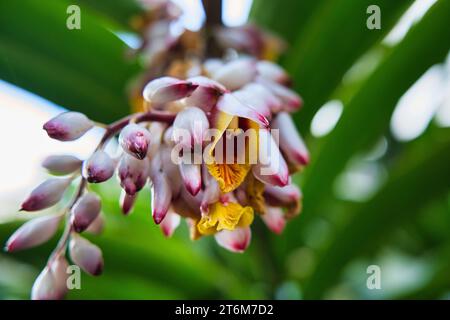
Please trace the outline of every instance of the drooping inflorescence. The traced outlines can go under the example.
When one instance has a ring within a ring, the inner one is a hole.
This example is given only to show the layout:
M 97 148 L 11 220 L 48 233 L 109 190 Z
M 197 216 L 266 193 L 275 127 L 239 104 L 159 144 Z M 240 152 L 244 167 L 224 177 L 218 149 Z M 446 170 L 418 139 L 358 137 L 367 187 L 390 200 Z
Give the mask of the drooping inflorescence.
M 167 41 L 168 34 L 153 31 L 174 19 L 173 7 L 163 7 L 161 14 L 143 27 L 147 32 L 141 52 L 151 52 L 152 59 L 146 75 L 136 84 L 131 96 L 136 112 L 105 127 L 105 133 L 92 155 L 84 161 L 72 156 L 49 156 L 42 164 L 48 171 L 64 176 L 49 179 L 37 187 L 23 203 L 21 211 L 38 211 L 51 207 L 60 202 L 70 185 L 76 185 L 72 199 L 62 212 L 30 220 L 17 230 L 8 240 L 6 250 L 15 251 L 39 245 L 49 240 L 57 231 L 61 221 L 65 220 L 65 229 L 46 266 L 35 282 L 32 292 L 33 299 L 59 299 L 65 296 L 68 259 L 92 276 L 102 273 L 103 263 L 101 249 L 81 236 L 85 231 L 102 229 L 101 198 L 88 188 L 89 184 L 105 182 L 116 175 L 122 190 L 120 204 L 123 214 L 131 213 L 139 192 L 146 187 L 151 188 L 152 217 L 165 236 L 170 237 L 183 219 L 187 220 L 192 240 L 212 235 L 220 246 L 234 252 L 243 252 L 250 244 L 252 223 L 257 215 L 274 233 L 281 233 L 287 221 L 300 212 L 302 195 L 298 187 L 292 184 L 290 176 L 309 162 L 309 154 L 290 114 L 301 107 L 302 101 L 299 95 L 289 88 L 290 78 L 281 67 L 270 61 L 260 59 L 271 55 L 266 52 L 274 49 L 273 38 L 249 25 L 238 32 L 233 28 L 228 35 L 221 30 L 217 31 L 217 45 L 239 50 L 219 58 L 209 58 L 197 53 L 184 39 L 189 32 Z M 96 125 L 84 115 L 76 112 L 66 112 L 48 121 L 44 126 L 50 138 L 62 141 L 74 141 Z M 113 157 L 105 151 L 106 143 L 116 137 L 119 142 L 119 156 Z M 165 68 L 157 72 L 153 66 L 164 61 Z

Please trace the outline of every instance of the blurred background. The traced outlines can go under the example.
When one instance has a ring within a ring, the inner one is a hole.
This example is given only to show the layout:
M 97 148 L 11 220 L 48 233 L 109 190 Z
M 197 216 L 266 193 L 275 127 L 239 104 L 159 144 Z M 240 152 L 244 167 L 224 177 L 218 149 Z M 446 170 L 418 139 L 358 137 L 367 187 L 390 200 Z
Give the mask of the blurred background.
M 311 165 L 296 178 L 304 193 L 304 210 L 300 217 L 290 222 L 284 233 L 276 237 L 258 223 L 249 250 L 243 255 L 228 253 L 208 238 L 190 243 L 187 227 L 183 224 L 172 239 L 166 240 L 151 220 L 149 191 L 142 192 L 133 214 L 127 218 L 121 215 L 118 204 L 119 186 L 115 180 L 100 188 L 106 222 L 104 234 L 89 239 L 103 248 L 106 272 L 98 279 L 82 274 L 81 290 L 71 290 L 68 299 L 151 299 L 204 298 L 349 299 L 450 298 L 450 27 L 450 0 L 222 0 L 222 12 L 224 25 L 238 26 L 251 21 L 281 36 L 289 47 L 279 61 L 293 77 L 295 89 L 302 95 L 306 105 L 295 116 L 296 123 L 306 140 L 312 155 Z M 127 55 L 128 51 L 139 46 L 139 38 L 132 32 L 131 21 L 144 10 L 134 0 L 46 0 L 19 0 L 0 3 L 0 233 L 2 244 L 27 215 L 17 211 L 21 202 L 34 186 L 47 176 L 39 162 L 49 154 L 67 153 L 87 157 L 101 136 L 101 129 L 92 131 L 77 142 L 63 143 L 48 139 L 41 126 L 44 122 L 65 109 L 78 110 L 99 121 L 110 122 L 130 111 L 125 87 L 142 66 Z M 57 239 L 47 245 L 15 254 L 0 253 L 0 299 L 27 299 L 33 282 Z M 191 30 L 200 30 L 205 17 L 200 0 L 176 0 L 184 12 L 181 25 Z M 72 3 L 81 7 L 82 30 L 66 29 L 67 8 Z M 368 5 L 378 5 L 381 10 L 381 29 L 369 30 L 366 25 Z M 369 290 L 366 285 L 370 264 L 381 268 L 381 290 Z

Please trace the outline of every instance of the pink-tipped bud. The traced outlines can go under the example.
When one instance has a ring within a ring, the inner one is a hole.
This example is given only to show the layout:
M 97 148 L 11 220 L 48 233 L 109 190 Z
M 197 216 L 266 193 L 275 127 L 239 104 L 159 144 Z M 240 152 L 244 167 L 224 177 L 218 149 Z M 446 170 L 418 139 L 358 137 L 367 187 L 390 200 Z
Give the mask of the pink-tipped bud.
M 267 199 L 271 202 L 276 203 L 281 206 L 286 206 L 292 203 L 294 203 L 300 200 L 302 196 L 300 189 L 296 185 L 292 184 L 289 184 L 283 187 L 280 187 L 268 185 L 265 186 L 264 194 Z
M 140 160 L 144 159 L 147 154 L 151 139 L 150 134 L 147 129 L 143 127 L 136 124 L 131 123 L 126 126 L 121 132 L 119 136 L 119 142 L 121 146 L 124 151 Z
M 197 195 L 201 188 L 202 181 L 201 180 L 201 169 L 200 165 L 192 164 L 184 164 L 182 163 L 178 166 L 180 167 L 180 171 L 184 184 L 188 192 L 194 196 Z
M 151 138 L 150 143 L 148 148 L 147 157 L 152 158 L 153 158 L 158 151 L 159 151 L 162 141 L 164 132 L 165 132 L 167 125 L 159 122 L 152 122 L 149 126 L 148 130 L 150 134 Z
M 107 153 L 102 150 L 97 150 L 83 165 L 83 176 L 91 183 L 100 183 L 106 181 L 112 177 L 114 173 L 115 167 L 115 162 Z
M 219 82 L 224 85 L 227 89 L 232 90 L 236 90 L 240 88 L 254 80 L 256 75 L 257 75 L 256 62 L 254 59 L 245 57 L 233 60 L 227 63 L 223 66 L 217 69 L 213 74 L 213 79 Z
M 276 82 L 259 77 L 256 81 L 264 86 L 268 89 L 283 102 L 283 109 L 289 112 L 297 111 L 303 105 L 303 101 L 301 97 L 294 91 Z
M 73 262 L 86 272 L 92 275 L 96 276 L 101 274 L 103 270 L 103 258 L 102 253 L 99 247 L 93 244 L 86 239 L 76 234 L 72 234 L 70 242 L 69 247 L 70 256 Z
M 207 214 L 209 210 L 209 205 L 219 201 L 221 194 L 220 188 L 218 182 L 217 184 L 217 180 L 213 178 L 209 178 L 205 187 L 202 198 L 200 207 L 201 211 L 203 214 Z
M 281 187 L 287 185 L 289 181 L 289 172 L 288 167 L 272 135 L 268 130 L 260 129 L 259 134 L 258 163 L 252 167 L 252 172 L 257 179 L 264 183 Z
M 251 108 L 255 110 L 261 114 L 268 119 L 271 119 L 272 113 L 270 108 L 266 101 L 264 101 L 262 96 L 249 90 L 241 89 L 234 92 L 233 93 L 234 97 L 235 97 L 240 101 Z
M 269 121 L 265 116 L 248 105 L 244 103 L 237 98 L 231 93 L 227 93 L 221 96 L 217 104 L 217 109 L 231 115 L 241 117 L 252 120 L 257 123 L 262 127 L 265 128 L 269 127 Z
M 199 107 L 206 112 L 210 112 L 217 102 L 219 97 L 227 91 L 227 90 L 224 86 L 217 82 L 208 78 L 201 76 L 196 76 L 187 80 L 199 85 L 199 87 L 194 91 L 192 95 L 185 100 L 185 104 L 188 106 L 195 106 Z
M 245 86 L 244 86 L 243 90 L 253 93 L 253 95 L 258 96 L 262 102 L 263 103 L 270 109 L 272 113 L 276 113 L 282 110 L 283 104 L 283 102 L 279 98 L 275 96 L 272 92 L 262 85 L 258 83 L 250 83 Z
M 266 79 L 282 84 L 287 84 L 290 82 L 290 78 L 284 69 L 282 68 L 278 65 L 270 61 L 266 61 L 264 60 L 262 61 L 258 61 L 257 66 L 258 75 Z
M 190 147 L 196 145 L 203 145 L 203 141 L 209 127 L 209 122 L 204 112 L 200 108 L 194 107 L 188 107 L 183 110 L 177 114 L 174 122 L 172 131 L 173 139 L 176 143 L 181 143 L 187 147 Z
M 50 268 L 52 272 L 55 282 L 55 288 L 58 293 L 59 299 L 61 299 L 65 296 L 68 291 L 67 280 L 69 276 L 67 272 L 69 266 L 66 258 L 62 255 L 58 255 L 52 262 L 51 260 Z
M 273 232 L 277 234 L 281 234 L 285 228 L 286 222 L 284 215 L 284 213 L 282 209 L 278 207 L 274 207 L 266 206 L 266 211 L 261 217 L 264 222 L 269 229 Z
M 54 155 L 46 157 L 42 163 L 42 166 L 48 170 L 52 173 L 59 174 L 68 174 L 72 173 L 81 168 L 82 162 L 81 160 L 74 156 L 66 155 Z
M 86 232 L 94 235 L 98 235 L 102 233 L 104 228 L 105 221 L 102 213 L 100 213 L 97 217 L 89 226 L 85 231 Z
M 24 224 L 17 230 L 14 233 L 8 240 L 4 250 L 11 252 L 17 251 L 37 246 L 48 241 L 49 239 L 53 237 L 56 232 L 58 228 L 59 223 L 61 220 L 61 216 L 44 216 L 30 220 Z
M 150 165 L 148 159 L 139 160 L 132 156 L 124 154 L 121 159 L 119 164 L 118 171 L 118 175 L 120 182 L 120 184 L 127 194 L 133 195 L 141 190 L 145 185 L 148 179 Z
M 172 190 L 169 181 L 167 177 L 164 173 L 160 172 L 160 173 L 152 175 L 152 188 L 151 193 L 152 215 L 155 223 L 159 225 L 166 215 L 169 209 L 172 196 Z
M 39 275 L 35 281 L 32 288 L 31 297 L 32 300 L 58 300 L 64 298 L 65 291 L 61 293 L 61 287 L 58 283 L 53 272 L 49 267 L 45 267 Z
M 78 112 L 66 112 L 57 116 L 44 124 L 43 128 L 51 138 L 62 141 L 72 141 L 78 139 L 94 126 L 94 123 L 83 114 Z
M 70 184 L 72 180 L 69 178 L 53 178 L 45 181 L 33 190 L 26 200 L 21 204 L 21 210 L 26 211 L 36 211 L 45 209 L 50 207 L 54 205 L 60 201 L 65 191 Z
M 199 86 L 191 82 L 182 80 L 170 77 L 163 77 L 153 80 L 146 85 L 143 91 L 143 95 L 146 100 L 153 103 L 158 104 L 163 104 L 168 102 L 178 100 L 190 96 L 195 89 Z
M 128 194 L 124 191 L 126 190 L 122 190 L 120 198 L 120 204 L 122 211 L 122 212 L 124 215 L 128 215 L 132 210 L 134 206 L 137 196 L 137 194 L 131 195 Z
M 100 212 L 101 208 L 101 200 L 96 194 L 92 193 L 86 193 L 76 202 L 72 209 L 71 219 L 71 223 L 75 231 L 79 233 L 87 229 L 92 222 L 96 219 Z
M 165 217 L 160 224 L 160 227 L 164 235 L 168 238 L 170 238 L 173 234 L 176 228 L 179 226 L 181 218 L 180 217 L 177 213 L 176 214 L 171 206 Z
M 307 165 L 310 159 L 308 150 L 290 115 L 286 112 L 280 112 L 276 117 L 272 123 L 272 129 L 279 129 L 280 137 L 280 147 L 290 162 L 297 165 Z
M 232 252 L 243 253 L 248 247 L 250 243 L 251 239 L 251 231 L 249 226 L 245 228 L 237 228 L 232 231 L 227 230 L 223 230 L 215 234 L 215 239 L 218 244 L 222 247 Z

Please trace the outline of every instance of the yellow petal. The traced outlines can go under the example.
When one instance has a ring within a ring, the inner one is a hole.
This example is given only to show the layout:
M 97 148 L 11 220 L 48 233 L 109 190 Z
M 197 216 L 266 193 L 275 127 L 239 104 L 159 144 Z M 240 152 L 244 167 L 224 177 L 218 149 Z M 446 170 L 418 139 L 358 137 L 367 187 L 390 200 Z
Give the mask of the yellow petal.
M 250 170 L 251 166 L 247 164 L 222 164 L 215 163 L 207 165 L 209 173 L 215 178 L 219 185 L 220 189 L 223 193 L 227 193 L 232 191 L 236 189 L 244 180 Z
M 255 178 L 252 174 L 248 174 L 245 187 L 248 204 L 255 209 L 258 213 L 263 214 L 265 213 L 265 200 L 263 195 L 264 191 L 264 184 Z
M 211 205 L 209 210 L 209 214 L 202 217 L 197 226 L 199 233 L 203 235 L 210 235 L 222 230 L 233 230 L 237 227 L 248 227 L 253 221 L 253 208 L 247 206 L 243 207 L 237 203 L 229 203 L 225 204 L 218 202 Z

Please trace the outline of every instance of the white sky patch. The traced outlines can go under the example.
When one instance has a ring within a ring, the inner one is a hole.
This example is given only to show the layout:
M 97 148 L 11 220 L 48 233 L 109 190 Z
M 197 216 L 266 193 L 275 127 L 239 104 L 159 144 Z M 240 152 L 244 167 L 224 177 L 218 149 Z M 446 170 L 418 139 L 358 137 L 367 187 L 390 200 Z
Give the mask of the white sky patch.
M 416 0 L 404 14 L 388 35 L 387 35 L 383 41 L 387 45 L 393 46 L 401 41 L 405 36 L 411 27 L 423 17 L 424 15 L 437 0 Z
M 322 106 L 317 112 L 313 118 L 310 129 L 313 136 L 317 137 L 321 137 L 326 135 L 333 130 L 337 123 L 342 113 L 343 109 L 343 105 L 341 101 L 337 100 L 331 100 Z
M 395 109 L 391 119 L 391 130 L 395 138 L 400 141 L 408 141 L 420 136 L 427 127 L 438 109 L 443 103 L 445 95 L 445 74 L 442 66 L 433 66 L 401 97 Z
M 248 18 L 251 8 L 253 0 L 224 0 L 223 3 L 222 18 L 225 25 L 230 27 L 243 25 L 247 22 Z

